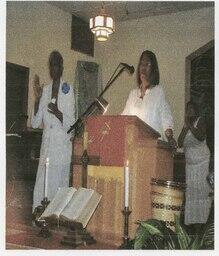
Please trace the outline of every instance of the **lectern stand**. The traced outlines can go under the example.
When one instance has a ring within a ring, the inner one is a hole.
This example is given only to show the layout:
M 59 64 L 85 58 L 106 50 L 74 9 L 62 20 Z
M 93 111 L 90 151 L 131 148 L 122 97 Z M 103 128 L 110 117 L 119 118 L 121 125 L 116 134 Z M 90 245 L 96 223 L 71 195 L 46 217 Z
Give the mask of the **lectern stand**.
M 96 240 L 113 244 L 118 246 L 122 244 L 123 234 L 123 216 L 121 210 L 124 209 L 124 164 L 129 160 L 130 176 L 130 194 L 129 207 L 132 212 L 129 218 L 129 234 L 131 238 L 134 238 L 137 226 L 136 224 L 137 220 L 144 220 L 152 217 L 151 208 L 151 200 L 150 196 L 151 188 L 150 182 L 152 177 L 155 178 L 171 180 L 172 178 L 173 167 L 172 152 L 167 143 L 162 141 L 158 140 L 159 134 L 149 126 L 135 116 L 100 116 L 96 117 L 89 117 L 85 122 L 85 132 L 88 137 L 86 145 L 88 156 L 96 156 L 99 160 L 97 165 L 88 164 L 87 175 L 87 187 L 95 190 L 102 195 L 101 201 L 93 216 L 87 226 L 88 231 L 94 236 Z M 77 161 L 74 165 L 74 159 L 78 159 L 83 154 L 84 148 L 84 137 L 74 139 L 73 166 L 73 187 L 81 187 L 82 167 Z

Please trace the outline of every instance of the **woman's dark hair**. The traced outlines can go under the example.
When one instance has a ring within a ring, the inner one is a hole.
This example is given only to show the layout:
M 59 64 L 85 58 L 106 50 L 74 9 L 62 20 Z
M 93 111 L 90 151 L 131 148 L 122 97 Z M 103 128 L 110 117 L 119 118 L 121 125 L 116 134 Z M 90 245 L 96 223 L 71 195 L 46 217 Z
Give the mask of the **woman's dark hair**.
M 159 71 L 158 64 L 156 56 L 152 51 L 146 50 L 141 54 L 140 59 L 138 64 L 137 73 L 137 82 L 139 87 L 141 83 L 139 71 L 140 65 L 140 63 L 142 59 L 145 55 L 150 59 L 151 63 L 151 73 L 150 82 L 151 86 L 154 86 L 159 84 Z
M 189 106 L 192 106 L 195 112 L 196 116 L 199 116 L 199 107 L 196 103 L 192 101 L 188 101 L 186 105 L 186 111 L 187 111 Z
M 62 65 L 63 65 L 63 58 L 61 54 L 56 50 L 55 50 L 53 51 L 52 51 L 49 57 L 49 66 L 51 63 L 55 63 L 54 62 L 59 64 Z

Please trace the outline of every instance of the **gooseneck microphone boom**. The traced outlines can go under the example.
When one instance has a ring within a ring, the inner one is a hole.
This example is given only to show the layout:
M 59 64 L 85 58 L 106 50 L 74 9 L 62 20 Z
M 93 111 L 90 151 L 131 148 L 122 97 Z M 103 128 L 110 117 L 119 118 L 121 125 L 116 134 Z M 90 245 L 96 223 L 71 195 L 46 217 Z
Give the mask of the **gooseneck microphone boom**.
M 135 70 L 134 67 L 135 66 L 131 66 L 126 63 L 119 63 L 126 68 L 129 72 L 131 74 L 133 74 Z
M 133 74 L 135 70 L 134 71 L 134 67 L 129 65 L 125 63 L 119 63 L 113 74 L 107 83 L 104 89 L 100 94 L 94 101 L 85 111 L 70 128 L 67 132 L 68 133 L 69 133 L 73 130 L 76 130 L 76 133 L 78 133 L 78 135 L 83 128 L 83 119 L 86 117 L 90 116 L 91 112 L 97 101 L 99 101 L 103 95 L 106 91 L 112 84 L 122 73 L 125 69 L 131 74 Z M 119 68 L 121 69 L 117 72 L 118 69 Z M 122 65 L 122 69 L 121 67 Z M 116 71 L 117 73 L 116 75 Z

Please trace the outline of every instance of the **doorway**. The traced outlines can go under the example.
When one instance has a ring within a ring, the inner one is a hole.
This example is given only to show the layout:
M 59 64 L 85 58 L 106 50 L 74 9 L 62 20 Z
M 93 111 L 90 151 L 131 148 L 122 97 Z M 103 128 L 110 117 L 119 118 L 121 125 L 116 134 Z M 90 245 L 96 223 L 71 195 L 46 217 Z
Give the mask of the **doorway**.
M 12 63 L 7 62 L 6 65 L 6 229 L 10 226 L 15 227 L 18 222 L 23 223 L 26 221 L 26 215 L 31 216 L 32 189 L 33 185 L 25 180 L 25 172 L 23 165 L 24 149 L 25 149 L 22 137 L 22 132 L 26 130 L 27 112 L 28 91 L 29 75 L 29 68 Z
M 26 128 L 27 110 L 28 93 L 29 73 L 29 68 L 15 64 L 7 62 L 6 65 L 6 133 L 16 133 L 25 129 Z
M 214 55 L 215 57 L 214 50 L 214 41 L 210 41 L 210 42 L 197 50 L 191 54 L 186 58 L 186 91 L 185 102 L 188 102 L 190 100 L 194 101 L 199 107 L 200 114 L 205 118 L 206 124 L 207 136 L 206 141 L 211 153 L 211 158 L 213 161 L 214 153 L 214 104 L 215 106 L 214 97 L 214 87 L 215 89 L 214 80 Z

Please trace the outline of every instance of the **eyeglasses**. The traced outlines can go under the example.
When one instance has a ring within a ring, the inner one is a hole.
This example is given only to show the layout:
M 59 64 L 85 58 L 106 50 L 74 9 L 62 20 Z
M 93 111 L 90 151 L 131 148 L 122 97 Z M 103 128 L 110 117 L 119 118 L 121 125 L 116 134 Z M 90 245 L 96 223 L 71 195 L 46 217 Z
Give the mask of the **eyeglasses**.
M 140 62 L 140 65 L 143 66 L 150 66 L 153 65 L 149 62 L 144 63 L 146 62 Z

